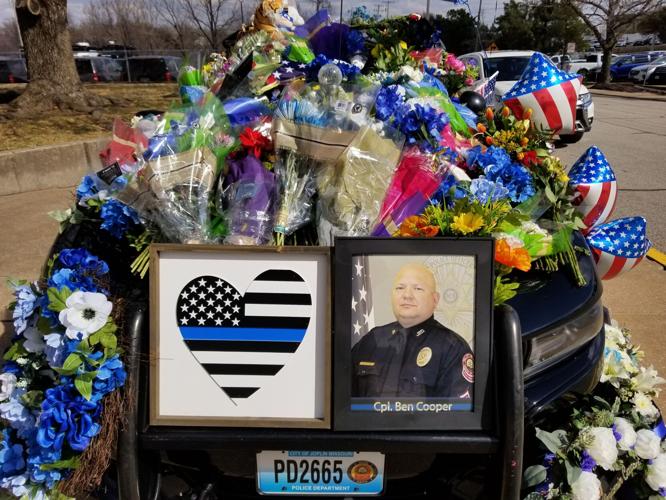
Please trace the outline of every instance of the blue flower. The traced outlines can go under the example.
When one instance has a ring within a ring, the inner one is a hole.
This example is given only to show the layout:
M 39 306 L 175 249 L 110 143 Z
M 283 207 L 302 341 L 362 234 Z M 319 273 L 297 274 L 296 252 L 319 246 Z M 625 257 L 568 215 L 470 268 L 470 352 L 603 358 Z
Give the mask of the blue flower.
M 509 191 L 507 188 L 500 184 L 489 181 L 482 177 L 472 180 L 470 187 L 471 194 L 473 199 L 484 205 L 490 201 L 494 202 L 508 197 Z
M 41 447 L 57 451 L 62 449 L 65 439 L 72 450 L 83 451 L 87 448 L 91 439 L 100 431 L 100 425 L 94 421 L 98 416 L 101 408 L 96 402 L 88 401 L 79 394 L 72 384 L 66 384 L 47 389 L 45 393 L 45 399 L 42 403 L 42 413 L 39 421 L 37 435 L 37 442 Z
M 20 444 L 11 442 L 9 430 L 5 429 L 3 432 L 3 439 L 0 445 L 0 476 L 4 477 L 21 473 L 25 467 L 25 461 L 23 455 L 23 446 Z
M 536 193 L 532 177 L 528 170 L 518 163 L 503 163 L 490 164 L 484 169 L 487 179 L 497 183 L 507 188 L 509 192 L 509 197 L 513 203 L 520 203 L 528 199 Z
M 0 479 L 0 488 L 5 489 L 11 491 L 14 496 L 20 498 L 32 492 L 25 486 L 30 483 L 27 474 L 18 475 L 7 477 Z
M 119 239 L 123 237 L 126 231 L 136 225 L 140 224 L 139 218 L 136 212 L 130 207 L 122 203 L 115 199 L 111 198 L 105 202 L 102 206 L 100 215 L 103 220 L 101 228 L 110 232 L 115 237 Z
M 50 489 L 54 487 L 56 482 L 63 478 L 63 473 L 58 469 L 42 469 L 42 465 L 47 464 L 51 464 L 61 459 L 61 454 L 60 450 L 52 450 L 43 448 L 35 441 L 29 449 L 29 453 L 27 471 L 32 482 L 43 484 Z
M 452 207 L 455 200 L 463 198 L 467 196 L 467 192 L 460 184 L 453 174 L 448 174 L 444 179 L 431 199 L 436 202 L 442 201 L 447 207 Z
M 470 162 L 468 157 L 468 164 L 471 165 L 474 163 L 478 164 L 484 171 L 489 167 L 494 166 L 499 169 L 503 168 L 511 163 L 511 158 L 505 149 L 495 146 L 491 146 L 483 153 L 478 152 L 474 158 L 474 162 Z
M 66 338 L 63 334 L 55 333 L 44 335 L 44 340 L 46 345 L 44 353 L 49 364 L 49 366 L 56 368 L 61 367 L 66 356 L 66 344 L 65 340 Z
M 79 271 L 89 271 L 98 274 L 106 274 L 109 272 L 109 268 L 107 264 L 84 248 L 71 248 L 62 250 L 59 254 L 58 259 L 65 267 L 75 269 Z
M 123 364 L 118 355 L 115 356 L 107 360 L 99 369 L 96 377 L 93 383 L 93 387 L 96 393 L 93 395 L 93 399 L 100 399 L 104 396 L 123 386 L 125 383 L 127 375 Z
M 15 375 L 19 375 L 22 371 L 20 367 L 16 362 L 12 361 L 5 361 L 3 365 L 2 366 L 2 372 L 5 373 L 11 373 Z
M 403 102 L 404 98 L 398 85 L 390 85 L 392 86 L 382 87 L 377 96 L 375 103 L 376 115 L 377 119 L 384 121 L 389 119 Z
M 76 191 L 77 196 L 77 200 L 83 200 L 95 197 L 99 191 L 94 180 L 91 176 L 84 176 L 81 181 Z
M 27 321 L 33 313 L 37 305 L 37 297 L 30 286 L 26 285 L 20 285 L 14 288 L 14 294 L 16 298 L 16 302 L 12 316 L 13 317 L 15 330 L 17 334 L 23 333 L 27 326 Z
M 348 56 L 365 53 L 365 41 L 362 33 L 356 30 L 350 30 L 347 35 L 346 44 L 347 50 Z
M 49 288 L 54 287 L 59 291 L 66 287 L 73 291 L 78 289 L 79 290 L 90 292 L 95 292 L 99 291 L 98 288 L 92 279 L 88 276 L 80 274 L 69 268 L 62 268 L 53 273 L 47 282 Z
M 6 420 L 11 427 L 17 431 L 20 437 L 28 436 L 35 424 L 35 418 L 32 414 L 29 409 L 24 406 L 18 399 L 25 393 L 25 389 L 19 389 L 17 388 L 10 399 L 0 405 L 0 417 Z
M 582 470 L 588 472 L 592 472 L 597 465 L 595 460 L 589 455 L 587 451 L 583 451 L 581 459 L 581 463 L 580 466 Z

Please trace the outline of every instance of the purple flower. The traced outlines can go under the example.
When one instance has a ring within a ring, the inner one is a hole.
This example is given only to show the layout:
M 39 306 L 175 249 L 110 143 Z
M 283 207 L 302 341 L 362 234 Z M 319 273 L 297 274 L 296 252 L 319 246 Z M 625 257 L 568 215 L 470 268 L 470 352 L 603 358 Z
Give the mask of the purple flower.
M 617 425 L 615 424 L 613 424 L 611 428 L 614 436 L 617 442 L 621 441 L 622 437 L 622 435 L 617 429 Z
M 105 202 L 102 206 L 100 214 L 103 221 L 100 227 L 109 232 L 118 239 L 122 238 L 127 231 L 140 223 L 138 215 L 132 208 L 122 203 L 115 199 L 111 198 Z
M 581 460 L 580 466 L 582 470 L 588 472 L 592 472 L 597 465 L 595 460 L 589 455 L 587 451 L 583 451 L 582 455 Z

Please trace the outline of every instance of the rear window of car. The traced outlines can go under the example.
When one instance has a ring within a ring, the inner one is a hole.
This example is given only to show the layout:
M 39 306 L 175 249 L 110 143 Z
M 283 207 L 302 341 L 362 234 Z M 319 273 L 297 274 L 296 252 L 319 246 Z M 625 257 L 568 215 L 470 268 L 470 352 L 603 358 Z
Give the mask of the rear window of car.
M 166 62 L 168 71 L 175 75 L 176 74 L 178 73 L 181 64 L 181 60 L 178 58 L 175 58 L 171 59 L 166 59 Z
M 650 59 L 651 58 L 647 55 L 636 55 L 634 61 L 636 63 L 644 63 L 649 61 Z
M 499 72 L 497 80 L 500 81 L 511 81 L 519 79 L 530 60 L 530 56 L 509 56 L 505 57 L 497 57 L 484 59 L 484 73 L 487 75 L 493 75 L 496 71 Z
M 79 72 L 83 71 L 90 72 L 92 69 L 92 64 L 90 60 L 91 59 L 80 58 L 76 59 L 75 60 L 76 67 Z
M 598 60 L 598 56 L 594 55 L 589 55 L 585 58 L 586 62 L 597 62 Z

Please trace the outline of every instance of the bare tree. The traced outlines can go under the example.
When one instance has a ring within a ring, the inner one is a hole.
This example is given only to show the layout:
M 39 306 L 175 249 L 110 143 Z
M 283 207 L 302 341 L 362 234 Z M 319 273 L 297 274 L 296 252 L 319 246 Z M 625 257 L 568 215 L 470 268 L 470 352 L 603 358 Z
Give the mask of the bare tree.
M 16 114 L 31 114 L 57 106 L 61 108 L 71 108 L 84 111 L 92 110 L 96 106 L 112 104 L 109 100 L 98 97 L 83 90 L 74 62 L 67 19 L 67 0 L 18 0 L 16 4 L 16 13 L 24 47 L 29 83 L 25 90 L 12 104 Z
M 158 18 L 168 25 L 174 31 L 178 47 L 182 50 L 186 48 L 186 42 L 187 36 L 191 30 L 191 24 L 187 19 L 183 11 L 182 5 L 179 0 L 156 0 L 156 10 Z
M 211 50 L 217 50 L 221 48 L 226 33 L 223 27 L 234 23 L 238 18 L 234 12 L 226 13 L 230 9 L 224 7 L 231 7 L 231 1 L 227 0 L 179 0 L 186 15 L 190 18 L 201 35 L 205 39 L 207 44 Z
M 610 66 L 612 52 L 618 41 L 623 29 L 630 25 L 640 17 L 647 13 L 652 11 L 662 4 L 663 0 L 563 0 L 563 2 L 570 6 L 592 31 L 603 51 L 602 62 L 601 81 L 606 84 L 610 79 Z

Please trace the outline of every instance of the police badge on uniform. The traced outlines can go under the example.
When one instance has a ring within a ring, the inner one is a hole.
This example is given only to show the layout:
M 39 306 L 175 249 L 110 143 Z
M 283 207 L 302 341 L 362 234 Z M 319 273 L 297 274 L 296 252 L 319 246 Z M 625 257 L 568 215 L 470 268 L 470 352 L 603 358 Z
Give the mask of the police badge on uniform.
M 418 353 L 416 362 L 417 366 L 422 367 L 426 366 L 432 358 L 432 349 L 429 347 L 424 347 Z

